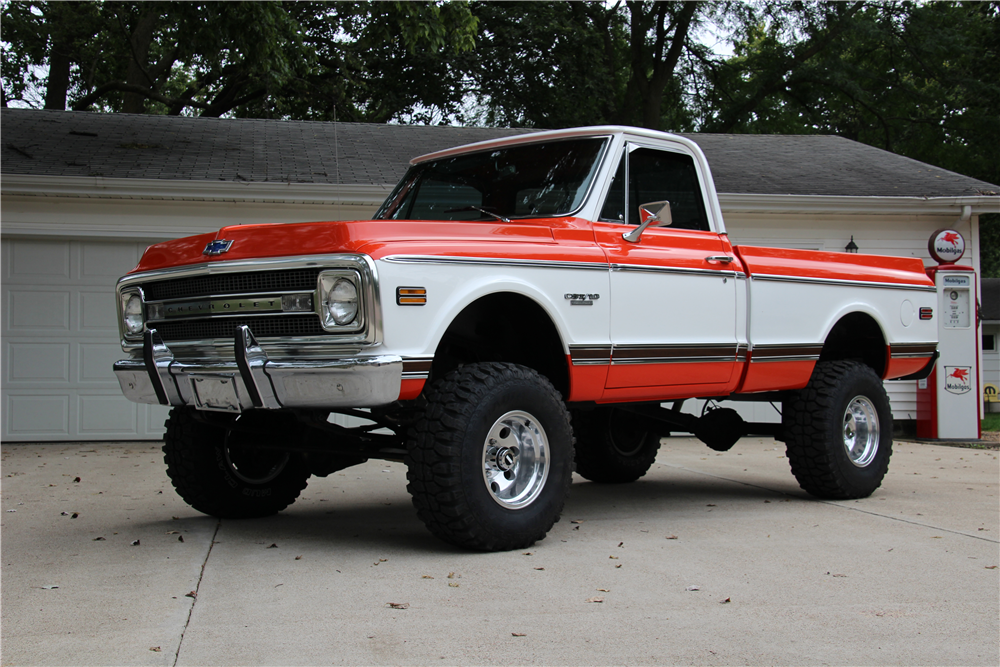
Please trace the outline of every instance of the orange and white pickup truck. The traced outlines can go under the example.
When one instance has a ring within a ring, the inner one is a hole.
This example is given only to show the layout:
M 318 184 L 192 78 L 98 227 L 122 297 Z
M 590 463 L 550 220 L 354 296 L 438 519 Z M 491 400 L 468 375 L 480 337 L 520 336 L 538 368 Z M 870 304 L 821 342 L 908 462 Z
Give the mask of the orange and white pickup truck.
M 172 406 L 163 447 L 168 474 L 181 497 L 199 511 L 220 517 L 258 517 L 281 511 L 295 500 L 311 475 L 323 476 L 371 458 L 405 461 L 416 512 L 434 534 L 450 543 L 481 550 L 520 549 L 544 537 L 561 513 L 573 471 L 594 482 L 632 482 L 654 462 L 662 435 L 688 431 L 721 452 L 746 435 L 771 435 L 786 444 L 792 472 L 806 492 L 822 498 L 860 498 L 880 487 L 892 448 L 892 416 L 882 380 L 927 377 L 936 359 L 935 289 L 918 259 L 734 246 L 727 236 L 709 165 L 696 143 L 673 135 L 627 127 L 593 127 L 529 134 L 419 156 L 372 220 L 241 226 L 153 245 L 117 287 L 122 347 L 129 357 L 113 365 L 124 394 L 133 401 Z M 722 401 L 769 401 L 781 406 L 781 424 L 749 424 Z M 685 399 L 711 399 L 698 414 L 683 412 Z

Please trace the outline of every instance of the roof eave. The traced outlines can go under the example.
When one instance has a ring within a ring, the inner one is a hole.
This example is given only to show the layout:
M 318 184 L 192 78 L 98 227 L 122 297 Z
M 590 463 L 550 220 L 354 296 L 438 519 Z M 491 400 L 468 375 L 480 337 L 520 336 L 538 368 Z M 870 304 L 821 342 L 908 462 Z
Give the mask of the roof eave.
M 120 199 L 211 201 L 232 202 L 236 201 L 302 204 L 339 205 L 380 205 L 392 189 L 392 185 L 267 182 L 201 181 L 157 179 L 123 179 L 95 177 L 48 176 L 5 174 L 0 181 L 1 195 L 45 196 Z
M 972 214 L 989 213 L 1000 213 L 1000 196 L 975 195 L 971 196 L 903 197 L 805 195 L 746 194 L 726 193 L 719 193 L 720 204 L 725 213 L 798 213 L 821 214 L 875 214 L 879 215 L 932 214 L 962 214 L 962 207 L 969 206 Z

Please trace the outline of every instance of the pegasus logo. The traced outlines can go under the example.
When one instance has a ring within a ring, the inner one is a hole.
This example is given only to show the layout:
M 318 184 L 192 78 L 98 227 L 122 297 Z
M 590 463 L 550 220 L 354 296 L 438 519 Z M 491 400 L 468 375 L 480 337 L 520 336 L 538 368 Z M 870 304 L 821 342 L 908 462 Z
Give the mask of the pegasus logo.
M 958 233 L 949 231 L 944 233 L 940 240 L 943 242 L 949 243 L 957 248 L 961 239 Z
M 962 394 L 970 392 L 972 388 L 970 377 L 971 373 L 971 366 L 961 367 L 957 367 L 945 366 L 945 390 L 954 394 Z

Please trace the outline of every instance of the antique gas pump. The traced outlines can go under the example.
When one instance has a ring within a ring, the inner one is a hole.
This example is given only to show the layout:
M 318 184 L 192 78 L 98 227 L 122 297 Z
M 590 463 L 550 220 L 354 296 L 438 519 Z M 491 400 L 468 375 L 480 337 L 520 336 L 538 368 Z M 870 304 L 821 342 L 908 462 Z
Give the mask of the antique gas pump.
M 921 438 L 956 440 L 976 440 L 981 437 L 979 375 L 979 327 L 977 301 L 977 277 L 973 268 L 954 264 L 964 254 L 965 244 L 963 237 L 953 229 L 937 230 L 932 236 L 929 245 L 930 254 L 940 265 L 926 269 L 937 289 L 937 313 L 939 348 L 940 356 L 934 370 L 927 379 L 918 381 L 917 436 Z

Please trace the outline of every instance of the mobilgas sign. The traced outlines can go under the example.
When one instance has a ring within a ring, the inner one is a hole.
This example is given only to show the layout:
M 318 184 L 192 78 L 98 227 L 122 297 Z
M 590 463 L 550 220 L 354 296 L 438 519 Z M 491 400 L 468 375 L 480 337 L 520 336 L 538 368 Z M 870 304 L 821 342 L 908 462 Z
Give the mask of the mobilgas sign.
M 965 243 L 964 239 L 960 233 L 951 229 L 939 229 L 931 235 L 928 245 L 928 249 L 932 258 L 940 264 L 953 264 L 959 260 L 964 255 L 965 249 Z

